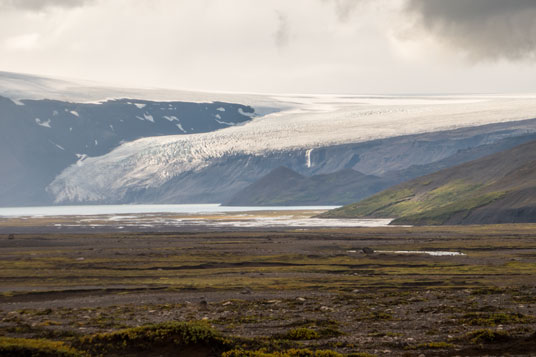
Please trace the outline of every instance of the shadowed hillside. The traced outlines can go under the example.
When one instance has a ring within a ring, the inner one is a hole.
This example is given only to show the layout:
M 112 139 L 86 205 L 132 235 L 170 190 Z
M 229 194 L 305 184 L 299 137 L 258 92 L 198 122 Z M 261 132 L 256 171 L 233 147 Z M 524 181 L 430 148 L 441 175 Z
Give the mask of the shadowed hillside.
M 321 217 L 371 217 L 396 218 L 393 224 L 476 224 L 522 222 L 536 222 L 536 140 L 509 150 L 495 154 L 409 181 L 384 191 L 360 202 L 348 205 L 325 213 Z
M 227 204 L 232 205 L 300 205 L 329 204 L 345 204 L 368 196 L 384 188 L 389 186 L 388 180 L 372 175 L 366 175 L 351 169 L 346 169 L 329 174 L 319 175 L 308 177 L 303 176 L 285 167 L 278 167 L 259 180 L 237 193 Z

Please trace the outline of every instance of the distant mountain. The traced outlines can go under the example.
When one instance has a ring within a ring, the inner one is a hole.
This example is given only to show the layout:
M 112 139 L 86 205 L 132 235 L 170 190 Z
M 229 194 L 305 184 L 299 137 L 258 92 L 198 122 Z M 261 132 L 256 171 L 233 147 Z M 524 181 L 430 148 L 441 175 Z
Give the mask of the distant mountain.
M 376 176 L 363 174 L 351 169 L 346 169 L 328 174 L 316 175 L 309 177 L 303 176 L 286 167 L 278 167 L 265 176 L 238 192 L 225 204 L 230 205 L 254 206 L 301 205 L 336 205 L 349 203 L 370 195 L 390 185 L 388 181 Z
M 250 120 L 254 110 L 250 107 L 236 104 L 217 102 L 212 103 L 160 102 L 127 99 L 111 100 L 100 103 L 75 103 L 52 100 L 13 100 L 0 96 L 0 165 L 2 174 L 0 178 L 0 205 L 8 206 L 15 205 L 46 204 L 53 201 L 44 190 L 58 174 L 71 165 L 83 165 L 85 159 L 106 154 L 123 143 L 145 137 L 192 134 L 212 131 L 243 123 Z M 88 175 L 86 180 L 93 180 L 92 175 Z
M 355 199 L 385 188 L 385 184 L 394 184 L 519 145 L 536 137 L 535 97 L 527 96 L 375 96 L 303 95 L 269 95 L 195 92 L 152 89 L 109 88 L 95 84 L 0 72 L 0 206 L 48 204 L 129 203 L 228 203 L 235 195 L 282 165 L 304 177 L 298 185 L 276 200 L 282 204 L 298 201 L 325 204 L 351 197 L 344 190 L 350 187 Z M 289 186 L 289 178 L 282 174 L 273 184 L 273 192 Z M 259 203 L 275 201 L 257 190 Z
M 501 223 L 536 222 L 536 140 L 517 147 L 409 181 L 381 192 L 367 199 L 325 213 L 321 217 L 354 218 L 360 217 L 395 218 L 394 224 L 432 225 L 441 224 L 476 224 Z

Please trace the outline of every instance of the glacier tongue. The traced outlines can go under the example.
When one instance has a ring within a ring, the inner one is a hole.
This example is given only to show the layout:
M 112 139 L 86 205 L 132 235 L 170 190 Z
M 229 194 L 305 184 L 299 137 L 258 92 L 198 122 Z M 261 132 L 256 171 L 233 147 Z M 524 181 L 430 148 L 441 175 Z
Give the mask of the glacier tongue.
M 66 169 L 48 186 L 47 191 L 54 195 L 56 202 L 97 201 L 120 201 L 127 191 L 159 187 L 177 175 L 202 169 L 218 158 L 228 155 L 244 154 L 260 156 L 267 152 L 301 149 L 311 149 L 333 145 L 362 142 L 376 139 L 527 119 L 536 117 L 536 97 L 476 96 L 448 97 L 372 97 L 350 96 L 285 96 L 277 98 L 289 109 L 257 118 L 243 125 L 233 126 L 214 132 L 198 134 L 144 138 L 124 144 L 104 156 L 86 158 L 82 165 L 73 165 Z

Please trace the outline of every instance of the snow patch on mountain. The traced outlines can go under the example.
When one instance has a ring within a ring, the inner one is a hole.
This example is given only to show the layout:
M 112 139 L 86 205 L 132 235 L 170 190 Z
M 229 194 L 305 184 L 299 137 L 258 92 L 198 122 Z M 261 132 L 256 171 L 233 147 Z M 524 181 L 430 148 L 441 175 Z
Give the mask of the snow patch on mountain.
M 149 121 L 154 123 L 154 120 L 153 116 L 147 113 L 144 113 L 144 116 L 145 120 Z
M 218 119 L 215 119 L 216 122 L 220 124 L 225 125 L 232 126 L 237 124 L 233 122 L 227 122 L 220 120 L 219 119 L 221 119 L 222 118 L 218 115 L 215 117 L 220 118 Z
M 51 124 L 50 126 L 51 120 L 49 119 L 46 121 L 42 121 L 41 119 L 37 118 L 35 118 L 35 120 L 36 124 L 37 124 L 44 127 L 51 128 Z
M 48 141 L 59 149 L 63 151 L 65 151 L 65 148 L 62 146 L 50 140 Z
M 181 123 L 179 123 L 175 125 L 179 128 L 179 131 L 180 129 L 183 133 L 187 133 L 187 131 L 182 127 Z
M 163 116 L 163 118 L 171 122 L 174 121 L 179 121 L 177 117 L 175 116 Z

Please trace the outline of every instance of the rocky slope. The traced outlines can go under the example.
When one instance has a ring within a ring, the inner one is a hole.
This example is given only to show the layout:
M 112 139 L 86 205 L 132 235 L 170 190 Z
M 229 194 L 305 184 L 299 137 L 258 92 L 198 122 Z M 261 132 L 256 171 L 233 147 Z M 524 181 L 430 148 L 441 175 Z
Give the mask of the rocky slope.
M 86 158 L 103 155 L 122 144 L 139 138 L 172 135 L 183 135 L 217 130 L 249 121 L 254 110 L 250 107 L 236 104 L 216 102 L 212 103 L 162 102 L 123 99 L 106 101 L 101 103 L 76 103 L 53 100 L 13 100 L 0 96 L 0 165 L 3 173 L 0 177 L 0 205 L 50 204 L 51 200 L 44 188 L 66 168 L 72 165 L 81 165 Z M 92 180 L 92 175 L 88 175 L 86 180 Z
M 412 180 L 386 190 L 360 202 L 327 212 L 321 217 L 353 217 L 395 218 L 394 224 L 475 224 L 498 223 L 536 222 L 536 140 L 514 148 Z
M 282 205 L 293 205 L 344 204 L 352 202 L 368 196 L 390 185 L 389 181 L 373 175 L 365 175 L 351 169 L 346 169 L 328 174 L 316 175 L 309 177 L 303 176 L 283 166 L 272 171 L 267 175 L 237 193 L 225 204 L 238 206 L 267 205 L 277 206 Z

